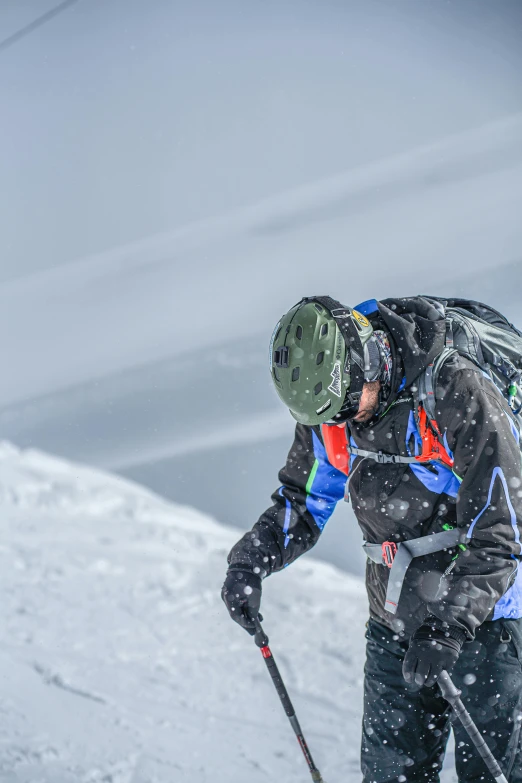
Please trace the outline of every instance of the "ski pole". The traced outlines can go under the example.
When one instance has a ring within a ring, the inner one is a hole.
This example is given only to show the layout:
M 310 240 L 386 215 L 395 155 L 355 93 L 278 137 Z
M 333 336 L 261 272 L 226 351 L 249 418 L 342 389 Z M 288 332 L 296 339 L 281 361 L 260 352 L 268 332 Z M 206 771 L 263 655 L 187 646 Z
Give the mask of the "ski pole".
M 488 769 L 497 783 L 508 783 L 499 765 L 464 705 L 460 698 L 461 692 L 455 685 L 449 675 L 446 671 L 442 671 L 438 679 L 438 683 L 444 699 L 449 702 L 452 708 L 464 727 L 478 752 L 484 761 Z
M 269 646 L 269 640 L 262 628 L 260 618 L 254 619 L 256 631 L 255 638 L 256 644 L 260 649 L 273 682 L 287 716 L 294 731 L 306 761 L 314 783 L 325 783 L 320 773 L 315 764 L 303 734 L 290 698 L 280 673 Z

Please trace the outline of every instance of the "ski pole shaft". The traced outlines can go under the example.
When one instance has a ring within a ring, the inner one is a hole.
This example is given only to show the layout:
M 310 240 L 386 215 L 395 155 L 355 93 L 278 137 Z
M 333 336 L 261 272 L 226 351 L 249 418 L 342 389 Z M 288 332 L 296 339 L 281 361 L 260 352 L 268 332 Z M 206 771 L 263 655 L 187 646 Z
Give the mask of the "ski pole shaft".
M 499 765 L 464 705 L 460 698 L 461 692 L 455 685 L 447 672 L 443 670 L 438 679 L 438 683 L 444 699 L 449 702 L 453 710 L 461 722 L 473 743 L 477 751 L 484 761 L 488 769 L 497 783 L 508 783 Z
M 274 658 L 269 645 L 269 640 L 264 631 L 258 618 L 254 620 L 256 629 L 255 640 L 256 644 L 260 649 L 273 682 L 283 707 L 293 729 L 306 761 L 314 783 L 325 783 L 315 764 L 303 734 L 289 695 Z

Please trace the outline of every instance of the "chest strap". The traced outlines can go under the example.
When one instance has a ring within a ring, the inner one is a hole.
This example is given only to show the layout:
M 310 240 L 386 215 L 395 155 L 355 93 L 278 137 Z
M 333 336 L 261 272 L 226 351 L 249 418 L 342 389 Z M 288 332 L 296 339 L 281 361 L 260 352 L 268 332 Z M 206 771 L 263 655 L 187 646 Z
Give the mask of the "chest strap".
M 396 544 L 392 542 L 386 542 L 379 544 L 364 542 L 363 547 L 366 556 L 374 562 L 386 566 L 390 569 L 385 606 L 386 611 L 392 614 L 396 614 L 401 593 L 407 570 L 414 558 L 431 554 L 440 551 L 455 547 L 464 542 L 466 536 L 462 529 L 455 528 L 441 532 L 416 538 Z
M 358 457 L 371 459 L 381 464 L 396 463 L 408 464 L 415 463 L 419 463 L 419 458 L 414 456 L 413 457 L 390 454 L 383 453 L 382 451 L 376 452 L 357 448 L 351 446 L 347 446 L 347 450 L 349 454 Z
M 321 430 L 326 453 L 330 464 L 345 474 L 349 476 L 349 455 L 366 459 L 371 459 L 380 464 L 416 464 L 437 463 L 453 469 L 454 461 L 442 443 L 442 437 L 438 426 L 433 419 L 430 423 L 423 407 L 419 406 L 418 410 L 417 423 L 422 445 L 422 453 L 416 456 L 404 456 L 397 454 L 390 454 L 363 449 L 350 445 L 345 425 L 333 425 L 323 424 Z

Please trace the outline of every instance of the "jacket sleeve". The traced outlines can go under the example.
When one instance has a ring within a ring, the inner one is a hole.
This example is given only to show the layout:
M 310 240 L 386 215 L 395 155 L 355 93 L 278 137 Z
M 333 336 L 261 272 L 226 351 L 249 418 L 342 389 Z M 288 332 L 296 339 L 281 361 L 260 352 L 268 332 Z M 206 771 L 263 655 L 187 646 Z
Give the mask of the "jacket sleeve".
M 286 464 L 279 473 L 280 487 L 272 494 L 273 505 L 265 511 L 250 532 L 246 533 L 233 548 L 228 556 L 229 568 L 243 568 L 254 571 L 264 577 L 287 566 L 315 545 L 338 500 L 342 498 L 347 477 L 331 465 L 327 458 L 319 429 L 297 424 L 294 441 L 289 453 Z
M 454 457 L 454 472 L 461 482 L 456 501 L 457 523 L 470 540 L 452 564 L 453 570 L 443 578 L 441 598 L 428 606 L 432 613 L 450 624 L 462 627 L 472 639 L 475 629 L 487 619 L 492 619 L 495 606 L 515 581 L 521 553 L 520 536 L 522 516 L 521 456 L 518 431 L 509 412 L 509 408 L 491 382 L 474 370 L 461 370 L 455 374 L 443 400 L 437 407 L 437 417 Z

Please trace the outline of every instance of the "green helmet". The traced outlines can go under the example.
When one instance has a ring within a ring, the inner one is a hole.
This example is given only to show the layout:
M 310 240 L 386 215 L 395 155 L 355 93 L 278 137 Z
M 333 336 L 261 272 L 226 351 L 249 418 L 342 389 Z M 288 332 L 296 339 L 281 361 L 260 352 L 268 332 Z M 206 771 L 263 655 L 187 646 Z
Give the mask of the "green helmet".
M 358 377 L 359 393 L 366 378 L 365 368 L 374 367 L 375 361 L 368 361 L 368 351 L 366 347 L 373 335 L 373 328 L 365 316 L 327 297 L 305 298 L 283 316 L 276 326 L 270 342 L 270 368 L 273 382 L 280 398 L 289 409 L 291 414 L 298 422 L 308 425 L 318 425 L 333 419 L 343 407 L 355 373 Z M 328 302 L 330 307 L 325 306 L 324 299 Z

